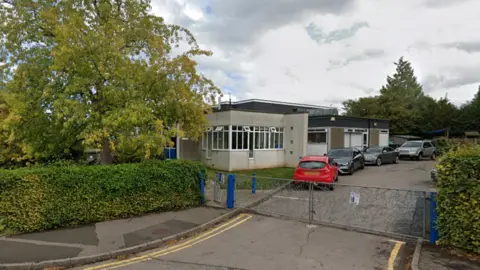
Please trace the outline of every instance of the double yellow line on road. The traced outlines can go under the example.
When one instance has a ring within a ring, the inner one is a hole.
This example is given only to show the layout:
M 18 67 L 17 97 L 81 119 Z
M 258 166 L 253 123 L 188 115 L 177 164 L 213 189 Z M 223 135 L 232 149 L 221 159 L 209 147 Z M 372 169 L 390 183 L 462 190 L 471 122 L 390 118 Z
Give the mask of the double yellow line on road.
M 116 262 L 104 264 L 83 269 L 86 270 L 92 270 L 103 269 L 101 270 L 113 269 L 141 262 L 146 261 L 185 249 L 209 239 L 243 223 L 253 216 L 246 214 L 241 214 L 233 219 L 219 226 L 185 242 L 177 244 L 167 248 L 134 258 Z

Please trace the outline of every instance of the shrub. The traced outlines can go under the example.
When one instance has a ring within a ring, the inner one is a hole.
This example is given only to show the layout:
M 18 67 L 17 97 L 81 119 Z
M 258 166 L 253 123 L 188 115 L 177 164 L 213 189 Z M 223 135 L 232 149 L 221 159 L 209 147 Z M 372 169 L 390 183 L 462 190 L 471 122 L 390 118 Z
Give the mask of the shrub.
M 467 139 L 455 138 L 448 138 L 442 137 L 440 138 L 434 139 L 433 142 L 436 147 L 436 151 L 438 156 L 445 154 L 451 151 L 454 151 L 462 147 L 472 147 L 476 145 L 476 142 L 472 140 Z
M 78 165 L 37 167 L 12 170 L 0 170 L 0 228 L 13 232 L 29 232 L 90 223 L 139 215 L 151 212 L 163 211 L 199 205 L 201 197 L 199 182 L 199 176 L 204 167 L 197 163 L 185 161 L 151 161 L 142 163 L 102 166 L 76 166 Z
M 437 209 L 438 213 L 437 228 L 439 231 L 441 243 L 459 247 L 468 250 L 480 253 L 480 146 L 472 147 L 460 147 L 455 151 L 451 151 L 445 154 L 440 160 L 438 167 L 438 182 Z

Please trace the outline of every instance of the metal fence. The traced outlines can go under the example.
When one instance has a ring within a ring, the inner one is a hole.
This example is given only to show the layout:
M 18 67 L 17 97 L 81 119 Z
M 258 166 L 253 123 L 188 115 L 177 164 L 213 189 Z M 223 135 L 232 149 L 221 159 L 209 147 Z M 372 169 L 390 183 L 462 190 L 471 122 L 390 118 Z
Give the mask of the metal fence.
M 297 185 L 290 180 L 282 179 L 274 179 L 276 183 L 283 180 L 284 188 L 275 192 L 268 200 L 252 208 L 259 213 L 275 216 L 297 219 L 310 223 L 334 225 L 346 228 L 352 228 L 369 232 L 378 232 L 392 235 L 416 237 L 425 237 L 427 218 L 427 192 L 423 191 L 348 185 L 339 184 L 320 186 L 315 186 L 310 183 L 303 185 Z M 268 182 L 268 178 L 261 181 Z
M 318 186 L 308 183 L 296 184 L 290 179 L 284 179 L 236 174 L 235 179 L 234 204 L 236 208 L 248 207 L 261 214 L 296 219 L 311 223 L 333 225 L 346 228 L 352 228 L 369 232 L 378 232 L 392 235 L 416 237 L 425 237 L 427 227 L 427 192 L 423 191 L 338 184 Z M 227 175 L 220 179 L 217 173 L 212 185 L 211 197 L 214 203 L 219 206 L 226 206 L 227 194 Z M 253 205 L 254 202 L 260 202 Z

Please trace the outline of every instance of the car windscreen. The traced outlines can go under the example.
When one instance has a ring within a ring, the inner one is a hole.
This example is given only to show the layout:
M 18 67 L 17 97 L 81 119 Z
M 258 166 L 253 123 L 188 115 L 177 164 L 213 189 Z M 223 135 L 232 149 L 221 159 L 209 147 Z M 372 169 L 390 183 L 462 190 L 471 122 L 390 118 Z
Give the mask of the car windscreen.
M 302 161 L 304 162 L 300 162 L 299 167 L 305 169 L 321 169 L 326 167 L 326 163 L 325 163 L 321 161 Z
M 401 147 L 420 147 L 422 146 L 422 142 L 414 141 L 408 141 L 404 143 Z
M 365 151 L 365 153 L 381 153 L 383 148 L 373 147 L 371 148 L 367 148 Z
M 351 157 L 353 156 L 353 151 L 350 149 L 333 149 L 335 150 L 331 150 L 328 154 L 328 156 L 334 158 Z

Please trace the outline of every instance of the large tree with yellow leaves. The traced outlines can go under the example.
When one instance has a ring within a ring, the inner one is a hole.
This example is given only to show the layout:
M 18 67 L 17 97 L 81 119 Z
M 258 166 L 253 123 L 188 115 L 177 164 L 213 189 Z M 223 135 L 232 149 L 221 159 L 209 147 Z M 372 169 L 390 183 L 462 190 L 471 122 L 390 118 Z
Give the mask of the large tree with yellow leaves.
M 177 131 L 182 136 L 199 138 L 206 120 L 204 114 L 210 107 L 219 91 L 212 82 L 197 72 L 194 57 L 211 55 L 209 51 L 201 50 L 190 32 L 179 26 L 166 24 L 163 19 L 152 14 L 149 0 L 0 0 L 0 65 L 1 91 L 9 113 L 2 121 L 2 127 L 9 132 L 10 143 L 20 144 L 24 157 L 35 160 L 71 157 L 84 147 L 97 147 L 101 149 L 102 164 L 111 163 L 114 154 L 125 158 L 148 158 L 158 153 L 170 143 L 170 139 Z M 189 48 L 179 52 L 179 46 Z M 177 124 L 181 125 L 181 130 L 176 130 Z

